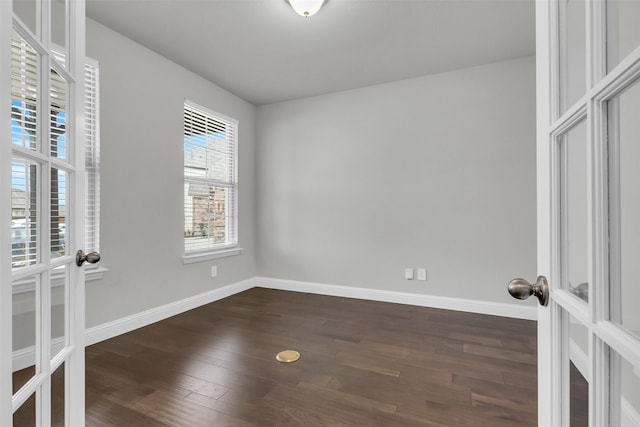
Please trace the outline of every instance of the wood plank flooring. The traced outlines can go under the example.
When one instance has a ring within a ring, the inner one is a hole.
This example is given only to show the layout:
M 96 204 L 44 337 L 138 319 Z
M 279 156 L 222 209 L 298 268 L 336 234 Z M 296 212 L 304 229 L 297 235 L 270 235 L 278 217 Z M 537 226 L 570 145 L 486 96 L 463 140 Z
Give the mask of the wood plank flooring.
M 89 347 L 86 352 L 86 413 L 88 426 L 305 426 L 392 426 L 396 427 L 453 426 L 537 426 L 536 323 L 529 321 L 402 305 L 255 288 Z M 300 361 L 281 365 L 274 356 L 283 349 L 296 349 L 302 354 Z M 13 417 L 17 426 L 28 425 L 34 411 L 27 406 Z M 60 396 L 62 383 L 60 374 L 54 384 L 53 396 Z M 54 425 L 60 422 L 62 415 L 58 409 L 54 415 Z

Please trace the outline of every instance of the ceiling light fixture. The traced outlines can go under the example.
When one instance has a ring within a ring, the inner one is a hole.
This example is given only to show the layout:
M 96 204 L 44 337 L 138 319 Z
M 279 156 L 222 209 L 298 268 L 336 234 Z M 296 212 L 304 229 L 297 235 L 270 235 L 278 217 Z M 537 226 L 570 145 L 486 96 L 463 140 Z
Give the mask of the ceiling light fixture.
M 325 0 L 288 0 L 290 4 L 294 11 L 300 15 L 305 17 L 309 17 L 317 13 L 325 2 Z

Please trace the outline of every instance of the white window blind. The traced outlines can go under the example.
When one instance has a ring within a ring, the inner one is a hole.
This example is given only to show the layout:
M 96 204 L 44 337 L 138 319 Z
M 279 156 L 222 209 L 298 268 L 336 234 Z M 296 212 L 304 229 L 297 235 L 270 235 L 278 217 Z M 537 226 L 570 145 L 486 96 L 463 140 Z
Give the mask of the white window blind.
M 11 131 L 12 143 L 29 150 L 38 151 L 43 149 L 37 145 L 41 139 L 35 134 L 38 116 L 48 116 L 38 111 L 39 103 L 36 90 L 38 82 L 38 54 L 19 34 L 13 33 L 11 45 Z M 85 66 L 86 166 L 86 213 L 85 250 L 90 251 L 98 250 L 99 242 L 99 157 L 98 94 L 98 63 L 88 58 Z M 36 165 L 17 157 L 12 162 L 12 266 L 18 267 L 35 262 L 35 253 L 31 250 L 36 244 L 35 206 L 30 206 L 35 203 Z M 64 159 L 68 156 L 65 133 L 66 124 L 67 84 L 53 66 L 50 71 L 50 109 L 48 113 L 51 131 L 50 144 L 51 156 Z M 52 210 L 51 245 L 52 253 L 65 254 L 66 238 L 66 174 L 61 170 L 52 169 L 51 178 L 56 183 L 52 189 Z M 54 51 L 53 56 L 58 62 L 64 64 L 64 56 Z
M 185 253 L 231 248 L 237 246 L 237 140 L 238 122 L 193 103 L 185 100 L 184 109 L 184 241 Z
M 87 58 L 85 69 L 85 130 L 86 134 L 85 147 L 85 189 L 86 193 L 85 230 L 85 252 L 99 251 L 100 211 L 100 168 L 99 123 L 99 99 L 98 94 L 99 70 L 97 62 Z
M 99 71 L 98 62 L 90 58 L 85 58 L 85 185 L 85 235 L 84 252 L 99 251 L 99 233 L 100 193 L 100 183 L 99 166 L 100 162 L 99 139 L 99 100 L 98 93 Z M 57 60 L 64 64 L 66 59 L 63 54 L 53 51 Z

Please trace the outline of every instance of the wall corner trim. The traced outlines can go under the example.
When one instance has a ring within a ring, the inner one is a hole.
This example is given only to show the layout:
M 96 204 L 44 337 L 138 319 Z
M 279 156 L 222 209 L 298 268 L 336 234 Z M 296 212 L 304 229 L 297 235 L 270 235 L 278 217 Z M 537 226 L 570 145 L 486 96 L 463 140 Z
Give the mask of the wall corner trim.
M 254 285 L 259 287 L 300 292 L 377 301 L 403 304 L 475 313 L 529 320 L 537 320 L 537 308 L 532 306 L 466 299 L 431 295 L 411 293 L 347 286 L 262 277 L 253 278 Z

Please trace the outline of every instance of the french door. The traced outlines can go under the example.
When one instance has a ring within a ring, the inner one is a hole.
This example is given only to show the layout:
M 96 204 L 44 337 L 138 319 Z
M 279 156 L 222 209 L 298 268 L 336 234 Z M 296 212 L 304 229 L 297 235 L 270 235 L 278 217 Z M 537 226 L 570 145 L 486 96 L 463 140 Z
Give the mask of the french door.
M 640 426 L 640 0 L 537 0 L 536 5 L 538 229 L 538 272 L 549 280 L 549 304 L 538 308 L 539 377 L 539 425 L 546 427 L 575 425 L 604 426 Z M 580 382 L 588 382 L 588 400 L 577 397 Z
M 84 62 L 85 7 L 83 0 L 49 0 L 11 1 L 2 0 L 0 5 L 0 234 L 2 238 L 0 268 L 0 426 L 28 423 L 39 426 L 58 424 L 84 426 L 84 271 L 77 266 L 75 249 L 82 247 L 84 236 Z M 52 382 L 64 385 L 64 392 L 52 391 Z M 54 54 L 52 47 L 54 38 L 61 51 Z

